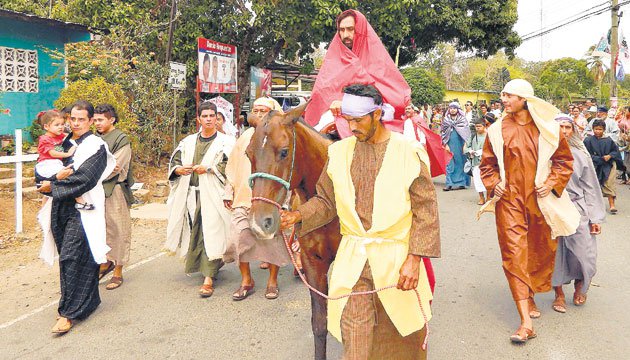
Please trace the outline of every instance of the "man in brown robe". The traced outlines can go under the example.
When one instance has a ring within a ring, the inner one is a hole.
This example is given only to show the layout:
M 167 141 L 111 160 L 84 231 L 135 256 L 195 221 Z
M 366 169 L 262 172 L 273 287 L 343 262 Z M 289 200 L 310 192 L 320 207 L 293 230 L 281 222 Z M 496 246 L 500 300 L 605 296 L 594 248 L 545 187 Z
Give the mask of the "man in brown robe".
M 113 276 L 106 286 L 106 290 L 114 290 L 123 284 L 122 272 L 123 266 L 128 264 L 129 260 L 131 239 L 131 220 L 129 208 L 133 199 L 130 187 L 133 183 L 133 178 L 131 174 L 131 144 L 127 135 L 115 127 L 118 120 L 117 114 L 114 107 L 109 104 L 102 104 L 95 107 L 94 121 L 98 136 L 106 142 L 110 151 L 116 159 L 116 166 L 113 172 L 103 183 L 106 199 L 105 201 L 107 244 L 111 249 L 107 256 L 108 262 L 101 265 L 99 275 L 100 279 L 113 269 Z
M 503 141 L 502 149 L 505 183 L 502 185 L 501 172 L 498 159 L 489 137 L 485 142 L 480 167 L 482 179 L 490 197 L 501 198 L 495 203 L 496 224 L 504 271 L 514 300 L 521 318 L 521 325 L 511 339 L 515 342 L 524 342 L 536 336 L 531 319 L 541 316 L 534 301 L 534 293 L 550 291 L 557 243 L 551 236 L 551 229 L 539 207 L 539 199 L 549 196 L 560 197 L 571 176 L 573 159 L 569 146 L 563 135 L 560 136 L 557 148 L 550 159 L 551 165 L 550 173 L 544 183 L 537 186 L 535 181 L 538 169 L 540 130 L 527 107 L 535 106 L 525 98 L 506 91 L 507 85 L 501 95 L 507 116 L 491 126 L 500 126 Z
M 351 296 L 345 306 L 341 318 L 341 331 L 344 349 L 344 359 L 411 359 L 426 358 L 426 352 L 421 349 L 427 327 L 403 337 L 386 312 L 377 294 L 372 295 Z M 355 209 L 363 227 L 367 231 L 372 228 L 376 179 L 383 164 L 385 155 L 392 133 L 384 127 L 380 120 L 381 111 L 379 109 L 360 117 L 344 116 L 357 140 L 352 159 L 350 174 L 355 190 Z M 407 259 L 400 269 L 395 269 L 400 275 L 397 289 L 406 290 L 414 289 L 418 284 L 418 275 L 422 257 L 440 257 L 440 246 L 438 212 L 435 191 L 427 165 L 422 164 L 421 171 L 409 187 L 412 217 Z M 326 164 L 317 184 L 317 195 L 293 212 L 282 212 L 282 227 L 286 228 L 293 224 L 301 221 L 301 234 L 308 233 L 327 224 L 337 216 L 337 205 L 335 199 L 335 190 L 331 178 L 327 172 L 328 164 Z M 375 290 L 370 263 L 366 262 L 362 272 L 352 291 L 357 292 Z M 358 96 L 375 96 L 377 104 L 382 103 L 382 98 L 374 86 L 352 85 L 344 89 L 344 93 L 353 93 Z

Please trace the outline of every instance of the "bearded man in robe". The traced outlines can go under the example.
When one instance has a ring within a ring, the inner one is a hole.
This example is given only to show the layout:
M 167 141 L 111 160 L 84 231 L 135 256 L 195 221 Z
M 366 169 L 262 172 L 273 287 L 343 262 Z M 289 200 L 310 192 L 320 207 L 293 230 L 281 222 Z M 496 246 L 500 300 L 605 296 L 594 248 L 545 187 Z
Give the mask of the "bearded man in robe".
M 428 168 L 426 154 L 401 134 L 388 130 L 381 122 L 383 97 L 373 85 L 353 84 L 345 88 L 340 110 L 353 136 L 330 145 L 326 164 L 317 184 L 317 194 L 292 212 L 282 212 L 282 227 L 286 228 L 298 222 L 302 221 L 301 234 L 307 233 L 327 224 L 338 215 L 343 236 L 332 268 L 328 295 L 335 297 L 354 292 L 369 291 L 391 285 L 398 285 L 371 295 L 363 295 L 328 301 L 328 331 L 344 345 L 344 359 L 410 359 L 427 358 L 422 345 L 426 330 L 426 322 L 431 318 L 430 303 L 432 295 L 427 274 L 421 258 L 440 256 L 439 224 L 435 191 Z M 420 293 L 421 304 L 415 294 L 414 289 Z
M 496 224 L 504 271 L 521 320 L 520 326 L 510 338 L 514 342 L 521 343 L 535 337 L 532 319 L 541 315 L 534 301 L 534 294 L 551 290 L 551 281 L 557 244 L 554 238 L 574 234 L 579 224 L 580 216 L 565 190 L 572 173 L 573 158 L 569 147 L 554 117 L 560 111 L 552 105 L 534 96 L 533 86 L 525 80 L 515 79 L 506 84 L 500 95 L 507 115 L 489 127 L 486 141 L 484 145 L 480 167 L 483 182 L 492 200 L 482 206 L 481 212 L 495 210 Z

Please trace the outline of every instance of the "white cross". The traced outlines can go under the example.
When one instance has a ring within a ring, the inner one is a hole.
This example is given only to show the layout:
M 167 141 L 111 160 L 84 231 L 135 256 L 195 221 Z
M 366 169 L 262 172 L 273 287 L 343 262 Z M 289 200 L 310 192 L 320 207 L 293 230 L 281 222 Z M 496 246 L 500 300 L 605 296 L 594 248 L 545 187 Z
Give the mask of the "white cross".
M 0 164 L 4 164 L 15 163 L 15 202 L 16 234 L 23 232 L 22 196 L 23 198 L 22 189 L 22 163 L 25 162 L 36 161 L 39 154 L 22 155 L 22 129 L 15 129 L 15 155 L 11 156 L 4 156 L 0 157 Z
M 263 139 L 262 146 L 263 147 L 264 147 L 267 141 L 267 136 L 265 135 Z

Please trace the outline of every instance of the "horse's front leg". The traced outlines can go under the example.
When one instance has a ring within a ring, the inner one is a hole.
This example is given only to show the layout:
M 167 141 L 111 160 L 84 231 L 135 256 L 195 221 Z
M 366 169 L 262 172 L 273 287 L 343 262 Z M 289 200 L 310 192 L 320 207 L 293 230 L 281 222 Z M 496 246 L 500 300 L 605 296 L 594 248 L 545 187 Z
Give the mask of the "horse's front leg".
M 326 360 L 327 327 L 327 303 L 326 299 L 310 290 L 312 314 L 312 329 L 314 336 L 314 360 Z M 312 254 L 308 254 L 303 247 L 301 258 L 307 281 L 315 288 L 322 293 L 327 294 L 328 290 L 327 273 L 330 263 Z

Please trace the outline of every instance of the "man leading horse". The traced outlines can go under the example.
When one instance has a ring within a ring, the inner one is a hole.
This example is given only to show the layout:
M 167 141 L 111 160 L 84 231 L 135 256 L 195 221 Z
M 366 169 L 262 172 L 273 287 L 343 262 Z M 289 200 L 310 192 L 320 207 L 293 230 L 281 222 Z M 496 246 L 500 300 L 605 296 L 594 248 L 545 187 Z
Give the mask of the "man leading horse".
M 401 134 L 389 130 L 381 123 L 383 96 L 373 85 L 355 84 L 343 88 L 341 113 L 353 135 L 328 147 L 328 160 L 317 184 L 317 194 L 295 211 L 282 213 L 282 226 L 285 228 L 302 221 L 301 233 L 308 233 L 328 223 L 338 215 L 343 236 L 330 277 L 329 296 L 335 297 L 353 292 L 369 291 L 395 284 L 398 288 L 390 288 L 371 295 L 360 295 L 328 302 L 328 330 L 344 345 L 344 359 L 410 359 L 427 358 L 422 346 L 426 330 L 425 324 L 431 317 L 429 303 L 432 296 L 426 271 L 422 263 L 422 257 L 440 257 L 439 223 L 435 191 L 424 156 Z M 415 293 L 414 288 L 420 296 L 420 303 Z

